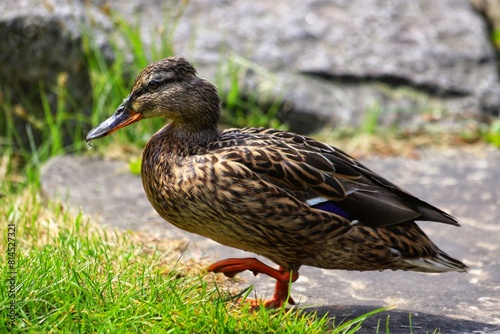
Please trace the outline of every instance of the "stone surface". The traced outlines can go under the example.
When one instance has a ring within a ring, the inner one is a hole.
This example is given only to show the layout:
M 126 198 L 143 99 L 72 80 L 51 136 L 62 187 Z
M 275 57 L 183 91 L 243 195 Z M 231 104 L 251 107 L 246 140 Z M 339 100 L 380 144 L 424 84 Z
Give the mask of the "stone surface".
M 464 122 L 482 112 L 498 115 L 500 108 L 500 87 L 494 49 L 490 42 L 485 18 L 475 12 L 467 0 L 423 0 L 402 2 L 395 0 L 346 1 L 300 0 L 271 2 L 264 0 L 208 1 L 204 0 L 178 1 L 143 0 L 133 2 L 52 0 L 5 0 L 0 3 L 0 33 L 6 37 L 0 40 L 0 74 L 2 87 L 16 87 L 36 100 L 40 82 L 50 89 L 58 80 L 65 81 L 76 104 L 82 105 L 84 114 L 92 104 L 89 100 L 90 85 L 81 48 L 81 38 L 89 28 L 98 38 L 97 43 L 107 50 L 107 39 L 115 38 L 120 26 L 113 27 L 107 15 L 110 7 L 132 23 L 139 21 L 143 39 L 149 43 L 164 43 L 169 37 L 171 28 L 175 52 L 186 57 L 197 65 L 200 73 L 226 90 L 231 83 L 231 70 L 239 77 L 243 97 L 258 98 L 264 105 L 283 100 L 281 116 L 295 132 L 307 133 L 316 130 L 326 123 L 358 125 L 366 113 L 382 111 L 379 122 L 407 127 L 422 127 L 429 118 L 421 115 L 432 110 L 434 119 L 442 119 L 441 113 L 461 114 Z M 25 133 L 25 120 L 21 117 L 16 124 L 19 133 Z M 34 108 L 31 116 L 43 115 L 43 110 Z M 56 95 L 49 94 L 49 102 L 55 104 Z M 14 102 L 22 101 L 13 91 Z
M 293 284 L 292 294 L 299 305 L 307 310 L 336 315 L 337 321 L 365 313 L 379 306 L 396 305 L 396 309 L 369 320 L 364 327 L 366 333 L 373 333 L 379 318 L 383 325 L 389 313 L 391 333 L 408 332 L 409 321 L 408 312 L 412 313 L 414 332 L 434 331 L 438 327 L 442 333 L 489 333 L 500 332 L 500 242 L 500 151 L 489 148 L 473 153 L 454 151 L 425 151 L 419 160 L 408 160 L 401 158 L 369 158 L 362 160 L 366 165 L 418 196 L 455 215 L 463 223 L 461 228 L 429 222 L 420 224 L 436 244 L 451 255 L 465 262 L 471 268 L 469 273 L 424 274 L 409 272 L 361 272 L 331 271 L 303 266 L 298 282 Z M 85 213 L 94 215 L 98 221 L 107 226 L 153 233 L 160 238 L 183 238 L 190 241 L 188 256 L 207 258 L 212 261 L 226 257 L 254 256 L 250 253 L 227 248 L 205 238 L 179 230 L 164 221 L 155 213 L 144 195 L 140 177 L 129 174 L 126 162 L 106 161 L 90 157 L 63 156 L 52 160 L 44 168 L 42 174 L 42 188 L 46 198 L 55 199 L 62 198 L 70 207 L 82 209 Z M 254 293 L 261 297 L 270 296 L 274 282 L 266 276 L 254 277 L 249 273 L 240 275 L 244 280 L 238 284 L 243 288 L 251 284 L 255 285 Z
M 5 37 L 0 40 L 1 51 L 0 56 L 1 64 L 0 71 L 3 83 L 12 84 L 20 82 L 27 83 L 40 80 L 51 84 L 60 72 L 66 72 L 76 75 L 85 73 L 85 68 L 81 45 L 82 27 L 86 26 L 90 29 L 95 29 L 97 34 L 104 27 L 110 28 L 110 22 L 93 6 L 85 7 L 81 2 L 64 0 L 36 1 L 31 0 L 11 1 L 0 2 L 0 33 Z
M 213 1 L 195 0 L 189 2 L 173 33 L 175 51 L 198 64 L 200 72 L 210 79 L 214 78 L 216 69 L 226 66 L 240 67 L 245 83 L 242 94 L 285 98 L 286 119 L 296 131 L 313 130 L 326 122 L 356 124 L 361 122 L 364 113 L 378 106 L 382 107 L 382 123 L 421 123 L 419 112 L 444 109 L 452 113 L 483 111 L 498 114 L 500 107 L 500 89 L 495 54 L 484 19 L 474 11 L 467 0 L 445 0 L 437 2 L 430 0 L 408 1 L 387 0 L 325 1 L 320 0 L 271 2 L 263 0 L 253 1 Z M 133 13 L 141 17 L 147 17 L 150 30 L 159 25 L 165 26 L 164 13 L 171 15 L 177 11 L 177 4 L 168 3 L 163 9 L 157 1 L 150 0 L 147 6 L 116 6 L 116 10 L 129 17 Z M 229 83 L 227 79 L 221 85 L 226 88 Z
M 111 57 L 111 52 L 103 31 L 112 27 L 109 19 L 92 5 L 86 7 L 81 1 L 61 0 L 49 0 L 45 1 L 33 0 L 1 0 L 0 5 L 0 82 L 0 100 L 9 99 L 12 105 L 19 103 L 25 105 L 28 100 L 32 108 L 26 111 L 30 115 L 15 118 L 17 134 L 24 140 L 24 147 L 29 147 L 26 127 L 29 126 L 36 143 L 42 141 L 37 127 L 31 124 L 46 117 L 42 101 L 40 99 L 40 91 L 45 91 L 53 114 L 57 109 L 57 86 L 63 86 L 71 97 L 73 103 L 68 105 L 69 109 L 74 106 L 75 110 L 64 110 L 90 115 L 92 103 L 90 98 L 91 92 L 90 80 L 82 45 L 82 36 L 92 29 L 98 47 Z M 73 122 L 65 121 L 66 134 L 72 134 L 76 130 Z M 71 135 L 65 141 L 66 146 L 71 144 Z M 29 122 L 25 118 L 34 119 L 34 122 Z M 13 112 L 14 116 L 20 113 Z

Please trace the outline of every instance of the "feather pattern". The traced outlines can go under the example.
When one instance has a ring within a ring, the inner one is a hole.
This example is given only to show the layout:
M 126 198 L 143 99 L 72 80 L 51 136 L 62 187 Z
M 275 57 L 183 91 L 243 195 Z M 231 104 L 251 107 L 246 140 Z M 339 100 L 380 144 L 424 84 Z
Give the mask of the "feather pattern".
M 284 285 L 291 276 L 295 280 L 299 276 L 286 274 L 306 265 L 329 269 L 360 270 L 409 270 L 430 272 L 467 271 L 467 266 L 440 250 L 416 224 L 415 220 L 439 222 L 458 226 L 458 221 L 452 216 L 412 195 L 371 170 L 339 149 L 305 136 L 272 129 L 252 128 L 217 130 L 220 114 L 220 102 L 215 85 L 196 76 L 194 68 L 184 58 L 172 57 L 149 65 L 138 76 L 130 94 L 111 117 L 87 135 L 88 140 L 101 137 L 143 118 L 158 117 L 170 118 L 172 122 L 153 135 L 144 148 L 141 173 L 145 191 L 149 200 L 157 212 L 167 221 L 180 228 L 212 239 L 222 244 L 263 255 L 280 266 L 280 271 L 272 269 L 253 259 L 235 259 L 219 261 L 210 270 L 222 272 L 231 277 L 245 269 L 268 274 L 278 280 L 274 302 L 282 303 Z
M 405 260 L 440 256 L 441 253 L 412 220 L 431 220 L 418 209 L 424 207 L 434 212 L 438 221 L 457 225 L 457 221 L 438 209 L 416 198 L 374 173 L 346 154 L 330 146 L 303 136 L 273 130 L 253 128 L 223 130 L 207 147 L 199 147 L 196 152 L 184 156 L 172 151 L 176 144 L 170 137 L 171 126 L 168 125 L 154 136 L 145 147 L 143 161 L 143 182 L 148 197 L 155 208 L 166 220 L 181 228 L 207 237 L 226 245 L 263 255 L 285 268 L 296 270 L 303 264 L 331 269 L 362 270 L 400 269 L 430 271 L 430 265 L 418 266 L 418 262 Z M 312 206 L 308 201 L 318 198 L 324 200 Z M 455 270 L 463 270 L 464 266 L 457 261 Z

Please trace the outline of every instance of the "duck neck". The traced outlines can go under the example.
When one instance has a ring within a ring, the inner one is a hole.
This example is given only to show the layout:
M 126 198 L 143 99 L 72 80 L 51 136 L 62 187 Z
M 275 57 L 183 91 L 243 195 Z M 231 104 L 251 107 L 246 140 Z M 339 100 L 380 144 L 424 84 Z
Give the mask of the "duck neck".
M 182 156 L 186 156 L 194 153 L 206 147 L 220 136 L 220 132 L 217 127 L 206 127 L 202 129 L 194 131 L 194 130 L 181 124 L 173 122 L 164 127 L 153 136 L 148 143 L 148 145 L 159 146 L 163 147 L 164 152 L 170 152 L 175 155 Z
M 211 142 L 218 138 L 220 134 L 220 132 L 216 126 L 205 127 L 200 129 L 193 128 L 184 124 L 178 124 L 174 122 L 169 124 L 165 129 L 169 136 L 171 140 L 175 140 L 179 145 L 190 147 L 202 147 L 207 146 Z

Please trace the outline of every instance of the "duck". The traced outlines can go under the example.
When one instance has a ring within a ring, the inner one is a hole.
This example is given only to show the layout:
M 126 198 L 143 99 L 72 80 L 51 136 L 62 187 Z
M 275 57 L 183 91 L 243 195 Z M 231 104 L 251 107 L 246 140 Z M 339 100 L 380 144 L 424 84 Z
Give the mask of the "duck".
M 303 265 L 334 270 L 368 271 L 399 270 L 434 273 L 467 272 L 467 266 L 438 248 L 418 226 L 415 221 L 428 221 L 460 226 L 456 218 L 400 188 L 339 149 L 303 135 L 269 128 L 241 128 L 219 129 L 222 106 L 217 87 L 209 81 L 198 76 L 192 64 L 182 57 L 173 56 L 151 63 L 136 77 L 130 93 L 111 116 L 87 134 L 87 142 L 103 137 L 141 120 L 158 117 L 168 119 L 168 123 L 150 138 L 143 150 L 141 172 L 143 186 L 148 200 L 161 217 L 178 228 L 209 238 L 221 244 L 260 255 L 277 265 L 275 269 L 254 257 L 222 259 L 209 266 L 208 271 L 231 277 L 246 270 L 276 279 L 274 294 L 269 300 L 250 300 L 253 307 L 277 308 L 296 304 L 290 294 L 291 285 L 299 278 L 299 270 Z

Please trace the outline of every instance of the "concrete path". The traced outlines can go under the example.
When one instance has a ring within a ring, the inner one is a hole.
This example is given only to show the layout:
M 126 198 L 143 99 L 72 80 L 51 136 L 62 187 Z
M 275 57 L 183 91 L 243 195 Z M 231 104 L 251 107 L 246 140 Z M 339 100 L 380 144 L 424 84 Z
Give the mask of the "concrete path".
M 400 158 L 374 158 L 362 159 L 366 165 L 417 196 L 456 216 L 461 222 L 462 228 L 428 222 L 419 224 L 439 247 L 471 267 L 470 273 L 423 274 L 410 272 L 361 272 L 331 271 L 308 267 L 302 267 L 298 281 L 293 284 L 292 295 L 302 308 L 337 317 L 336 321 L 362 314 L 381 306 L 394 305 L 396 309 L 369 319 L 363 326 L 365 333 L 374 333 L 379 318 L 385 329 L 385 321 L 389 313 L 391 333 L 410 333 L 409 311 L 414 333 L 432 332 L 437 328 L 443 333 L 500 333 L 500 151 L 488 147 L 475 153 L 455 151 L 425 151 L 417 161 Z M 62 198 L 70 206 L 95 216 L 102 224 L 123 229 L 147 231 L 161 238 L 183 238 L 190 241 L 189 255 L 199 257 L 207 257 L 213 261 L 227 257 L 247 257 L 253 254 L 227 248 L 207 239 L 179 230 L 162 220 L 154 211 L 145 197 L 140 178 L 129 174 L 126 163 L 86 157 L 65 156 L 51 160 L 42 171 L 42 188 L 45 196 L 52 199 Z M 272 279 L 261 276 L 255 277 L 249 273 L 242 275 L 241 287 L 255 286 L 253 291 L 260 297 L 270 296 L 274 283 Z

